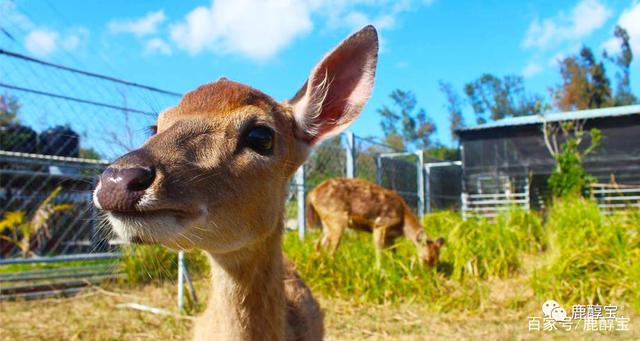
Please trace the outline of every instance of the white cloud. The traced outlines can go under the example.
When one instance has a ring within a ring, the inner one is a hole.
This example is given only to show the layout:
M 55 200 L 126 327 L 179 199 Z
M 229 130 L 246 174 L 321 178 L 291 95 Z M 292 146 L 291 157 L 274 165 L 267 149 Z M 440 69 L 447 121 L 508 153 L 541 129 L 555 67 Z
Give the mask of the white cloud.
M 116 19 L 111 21 L 106 25 L 111 33 L 129 33 L 138 37 L 142 37 L 156 33 L 159 27 L 166 19 L 165 13 L 162 9 L 157 11 L 147 13 L 144 17 L 137 19 Z
M 212 3 L 211 7 L 198 7 L 191 11 L 182 22 L 172 25 L 170 29 L 170 37 L 176 45 L 191 54 L 197 54 L 203 51 L 233 53 L 244 55 L 254 59 L 267 59 L 291 43 L 294 39 L 311 31 L 313 26 L 308 8 L 303 1 L 290 1 L 268 0 L 261 1 L 239 0 L 217 0 Z
M 344 8 L 334 7 L 326 9 L 333 12 L 333 18 L 332 22 L 334 26 L 345 26 L 352 30 L 360 28 L 368 24 L 374 25 L 377 29 L 381 30 L 390 29 L 394 27 L 396 23 L 396 19 L 398 15 L 411 9 L 413 4 L 410 0 L 401 0 L 388 3 L 380 2 L 373 4 L 380 8 L 380 11 L 374 15 L 366 15 L 363 11 L 356 9 L 350 10 L 348 5 Z M 352 1 L 354 5 L 358 5 L 358 1 Z M 428 6 L 430 3 L 424 4 Z M 340 12 L 347 12 L 345 14 Z
M 409 66 L 409 63 L 406 61 L 400 61 L 395 64 L 395 66 L 396 68 L 401 69 L 405 68 Z
M 65 35 L 60 39 L 60 45 L 62 49 L 69 51 L 73 51 L 77 49 L 81 46 L 86 43 L 89 37 L 89 32 L 86 28 L 80 27 L 73 28 Z
M 0 17 L 3 23 L 8 24 L 8 32 L 17 40 L 22 40 L 24 48 L 34 55 L 42 57 L 55 53 L 59 50 L 74 51 L 86 43 L 89 37 L 89 32 L 86 28 L 78 26 L 66 29 L 64 34 L 50 28 L 39 26 L 33 22 L 25 15 L 20 12 L 13 1 L 6 1 L 0 0 Z M 23 32 L 24 36 L 21 36 Z
M 24 45 L 25 49 L 34 55 L 44 57 L 54 53 L 60 49 L 68 51 L 73 51 L 75 50 L 85 43 L 88 38 L 89 32 L 84 28 L 79 27 L 71 29 L 67 34 L 62 35 L 56 31 L 48 29 L 42 28 L 35 29 L 28 33 L 24 40 Z
M 170 39 L 178 48 L 194 55 L 202 52 L 239 54 L 257 60 L 262 60 L 270 58 L 289 45 L 296 39 L 307 34 L 314 28 L 313 19 L 320 16 L 328 29 L 347 28 L 351 30 L 370 24 L 376 25 L 380 30 L 389 29 L 395 26 L 398 15 L 415 7 L 429 5 L 434 1 L 424 0 L 260 0 L 213 0 L 210 6 L 199 6 L 192 10 L 180 21 L 169 25 Z
M 540 73 L 544 70 L 543 66 L 536 62 L 531 61 L 533 62 L 530 62 L 523 68 L 522 73 L 523 77 L 528 78 L 530 78 Z
M 630 40 L 629 40 L 633 54 L 636 56 L 640 55 L 640 1 L 635 1 L 630 7 L 625 9 L 617 21 L 617 25 L 618 25 L 626 29 L 628 34 L 629 34 Z M 619 50 L 619 40 L 615 38 L 611 38 L 603 44 L 602 48 L 612 53 L 617 53 Z
M 32 53 L 38 56 L 46 56 L 54 52 L 58 48 L 58 44 L 59 34 L 54 31 L 37 29 L 30 32 L 25 38 L 24 45 L 27 50 Z
M 555 54 L 548 60 L 548 66 L 553 67 L 559 66 L 561 61 L 563 61 L 567 56 L 568 55 L 564 52 L 559 52 Z
M 22 30 L 27 31 L 31 30 L 35 28 L 35 24 L 27 17 L 19 12 L 16 7 L 15 3 L 12 1 L 0 1 L 0 18 L 5 22 Z
M 156 54 L 171 55 L 172 51 L 171 47 L 167 42 L 160 38 L 152 38 L 145 43 L 145 54 Z
M 544 49 L 558 45 L 562 43 L 578 40 L 590 35 L 594 31 L 602 27 L 611 16 L 611 10 L 597 0 L 581 0 L 571 11 L 568 15 L 562 11 L 553 17 L 545 19 L 541 21 L 536 19 L 530 23 L 526 36 L 522 44 L 526 48 L 536 47 Z

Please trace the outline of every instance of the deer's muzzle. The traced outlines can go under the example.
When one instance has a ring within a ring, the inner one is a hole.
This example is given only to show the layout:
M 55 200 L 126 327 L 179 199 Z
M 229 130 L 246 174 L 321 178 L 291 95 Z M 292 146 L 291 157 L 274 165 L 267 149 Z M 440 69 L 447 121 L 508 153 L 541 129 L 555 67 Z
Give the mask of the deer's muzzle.
M 112 167 L 108 168 L 102 173 L 96 195 L 97 200 L 101 208 L 108 211 L 119 212 L 128 212 L 137 211 L 136 206 L 144 195 L 146 190 L 152 185 L 156 176 L 155 168 L 151 167 L 139 166 L 123 168 Z

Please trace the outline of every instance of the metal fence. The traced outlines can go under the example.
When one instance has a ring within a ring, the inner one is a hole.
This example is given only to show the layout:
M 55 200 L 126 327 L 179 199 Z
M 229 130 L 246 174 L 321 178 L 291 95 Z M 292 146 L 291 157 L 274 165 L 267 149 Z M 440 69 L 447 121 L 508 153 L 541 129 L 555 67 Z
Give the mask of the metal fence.
M 20 297 L 29 298 L 77 292 L 83 286 L 119 276 L 111 261 L 121 257 L 111 235 L 98 229 L 100 222 L 92 204 L 92 193 L 98 174 L 116 157 L 140 145 L 146 138 L 148 127 L 154 123 L 158 111 L 176 103 L 180 94 L 33 58 L 23 53 L 19 28 L 11 26 L 11 21 L 3 21 L 0 36 L 0 268 L 0 299 Z
M 590 195 L 597 203 L 600 209 L 607 214 L 610 214 L 620 210 L 640 208 L 640 186 L 627 186 L 615 184 L 592 184 L 590 190 Z
M 52 256 L 109 249 L 108 236 L 97 234 L 98 220 L 92 207 L 91 197 L 97 175 L 108 165 L 108 161 L 141 144 L 147 134 L 145 130 L 154 122 L 157 111 L 175 103 L 179 98 L 179 94 L 43 61 L 0 48 L 0 213 L 3 229 L 0 244 L 0 258 L 10 258 L 18 256 Z

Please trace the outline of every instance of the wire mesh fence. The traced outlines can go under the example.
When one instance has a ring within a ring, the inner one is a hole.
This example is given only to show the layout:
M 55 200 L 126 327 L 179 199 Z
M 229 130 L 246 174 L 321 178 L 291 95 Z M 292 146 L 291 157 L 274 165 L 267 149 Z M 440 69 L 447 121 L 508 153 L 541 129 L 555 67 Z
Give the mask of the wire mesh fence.
M 35 59 L 28 56 L 0 49 L 0 91 L 2 98 L 0 110 L 0 198 L 3 226 L 0 256 L 4 259 L 19 256 L 48 256 L 109 250 L 109 237 L 98 233 L 99 220 L 92 208 L 92 193 L 98 174 L 108 165 L 109 161 L 140 145 L 147 137 L 146 128 L 154 123 L 158 111 L 174 104 L 179 98 L 179 94 L 166 91 Z M 399 191 L 415 209 L 417 204 L 416 160 L 380 156 L 395 150 L 374 140 L 343 133 L 326 141 L 312 151 L 304 167 L 303 184 L 292 182 L 292 190 L 301 187 L 303 191 L 292 191 L 292 199 L 287 205 L 288 218 L 295 219 L 299 214 L 299 196 L 329 178 L 351 176 L 361 177 Z M 35 217 L 45 217 L 39 223 Z
M 180 94 L 34 58 L 23 53 L 21 45 L 11 32 L 16 28 L 7 23 L 0 34 L 0 205 L 0 257 L 35 256 L 43 257 L 112 250 L 109 245 L 117 242 L 98 232 L 99 219 L 92 207 L 92 193 L 97 177 L 111 160 L 139 146 L 148 136 L 147 127 L 153 125 L 159 111 L 176 103 Z M 420 180 L 421 159 L 413 153 L 395 154 L 398 150 L 372 139 L 345 133 L 325 141 L 312 151 L 300 174 L 291 184 L 291 197 L 287 205 L 287 216 L 293 228 L 303 226 L 304 195 L 321 182 L 334 177 L 359 177 L 392 189 L 400 193 L 417 213 L 424 205 L 424 189 Z
M 420 192 L 418 175 L 421 168 L 419 157 L 416 153 L 389 153 L 380 155 L 379 168 L 378 183 L 384 187 L 392 189 L 398 193 L 416 213 L 420 213 Z
M 424 164 L 425 172 L 425 208 L 426 212 L 430 212 L 447 209 L 452 210 L 459 210 L 461 207 L 461 196 L 462 190 L 461 186 L 462 172 L 461 161 L 450 161 L 448 162 L 429 162 Z
M 154 123 L 158 111 L 177 102 L 179 94 L 165 91 L 40 60 L 0 48 L 0 206 L 1 222 L 0 257 L 5 258 L 19 256 L 50 256 L 108 249 L 108 240 L 97 232 L 98 220 L 92 208 L 92 192 L 98 174 L 108 165 L 108 161 L 140 145 L 146 137 L 146 128 Z M 2 46 L 10 46 L 8 42 L 2 40 Z

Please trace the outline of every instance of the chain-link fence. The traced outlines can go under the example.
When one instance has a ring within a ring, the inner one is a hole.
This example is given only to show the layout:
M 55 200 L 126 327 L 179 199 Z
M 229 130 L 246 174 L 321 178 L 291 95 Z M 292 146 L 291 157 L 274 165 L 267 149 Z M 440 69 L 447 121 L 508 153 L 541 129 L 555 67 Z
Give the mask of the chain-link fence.
M 0 220 L 0 257 L 7 258 L 18 256 L 51 256 L 109 249 L 109 237 L 97 233 L 98 221 L 92 208 L 91 197 L 97 176 L 110 160 L 141 144 L 147 136 L 145 130 L 152 125 L 159 110 L 176 103 L 181 95 L 44 61 L 0 48 Z M 10 46 L 11 41 L 3 41 L 2 46 Z
M 430 212 L 447 209 L 452 210 L 459 210 L 461 207 L 461 198 L 462 188 L 461 189 L 462 170 L 461 161 L 448 161 L 446 162 L 428 162 L 424 164 L 425 178 L 425 211 Z
M 99 222 L 92 208 L 91 195 L 97 176 L 112 159 L 140 145 L 147 136 L 146 127 L 153 124 L 158 111 L 175 103 L 180 98 L 178 94 L 35 59 L 28 56 L 0 49 L 0 85 L 2 100 L 0 110 L 0 208 L 4 225 L 0 250 L 3 259 L 23 255 L 51 256 L 100 250 L 106 252 L 114 241 L 96 231 Z M 371 139 L 347 133 L 329 139 L 313 150 L 304 167 L 303 180 L 292 181 L 292 198 L 287 207 L 288 217 L 295 227 L 305 223 L 297 220 L 304 202 L 297 199 L 326 179 L 334 177 L 360 177 L 398 191 L 418 213 L 421 206 L 418 172 L 420 160 L 414 153 L 394 154 L 393 148 Z

